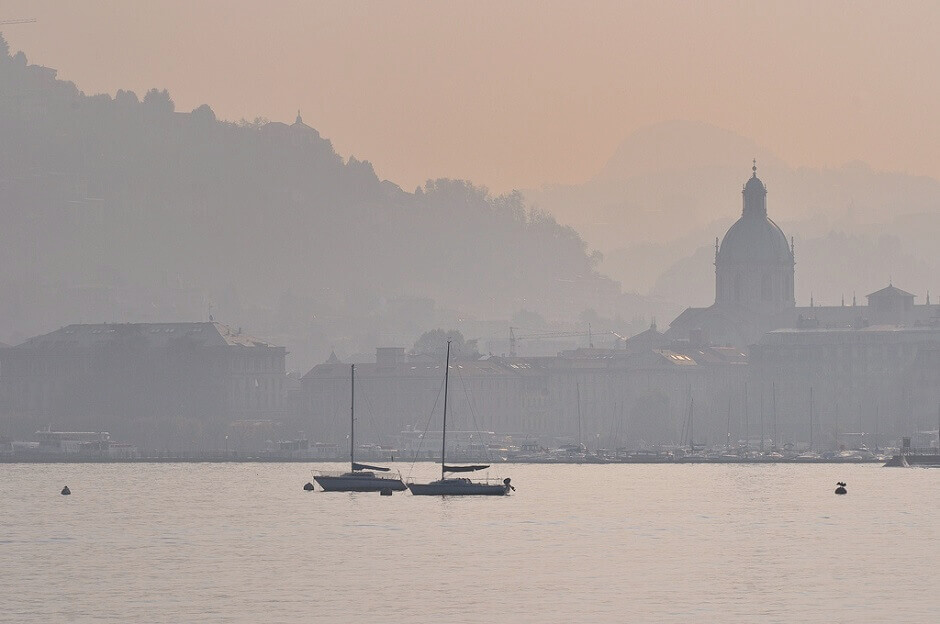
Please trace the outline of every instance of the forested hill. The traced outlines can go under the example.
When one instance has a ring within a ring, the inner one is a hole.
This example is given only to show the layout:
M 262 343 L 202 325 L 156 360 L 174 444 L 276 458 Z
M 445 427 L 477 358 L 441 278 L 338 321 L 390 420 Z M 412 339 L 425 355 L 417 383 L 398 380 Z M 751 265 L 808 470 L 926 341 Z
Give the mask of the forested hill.
M 152 90 L 140 98 L 132 92 L 87 96 L 72 83 L 58 80 L 53 69 L 28 64 L 23 52 L 12 55 L 0 40 L 0 208 L 4 225 L 0 232 L 0 339 L 17 338 L 67 322 L 203 316 L 211 310 L 227 319 L 258 318 L 267 311 L 282 322 L 277 331 L 291 332 L 288 319 L 336 318 L 376 313 L 397 297 L 431 298 L 437 305 L 485 318 L 506 318 L 523 307 L 551 318 L 573 318 L 589 307 L 609 314 L 637 300 L 623 297 L 617 284 L 594 271 L 597 263 L 576 231 L 526 207 L 520 194 L 495 197 L 465 181 L 435 180 L 411 193 L 378 178 L 369 162 L 338 156 L 331 143 L 298 117 L 295 123 L 221 121 L 206 104 L 190 112 L 177 112 L 168 91 Z M 336 339 L 323 328 L 314 331 L 326 342 Z

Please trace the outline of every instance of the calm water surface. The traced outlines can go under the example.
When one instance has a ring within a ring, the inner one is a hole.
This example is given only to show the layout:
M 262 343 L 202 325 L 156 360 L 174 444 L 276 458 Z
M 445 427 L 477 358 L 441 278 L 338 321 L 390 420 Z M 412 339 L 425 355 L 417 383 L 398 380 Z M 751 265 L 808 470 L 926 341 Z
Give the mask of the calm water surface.
M 0 465 L 0 622 L 505 622 L 823 622 L 934 621 L 940 609 L 940 469 L 885 469 L 878 466 L 725 466 L 721 465 L 501 466 L 498 477 L 511 476 L 518 491 L 511 497 L 454 499 L 303 492 L 312 467 L 301 464 L 110 464 L 102 465 Z M 421 464 L 412 471 L 416 479 L 435 477 L 434 465 Z M 832 494 L 837 480 L 848 481 L 848 496 Z M 73 489 L 70 498 L 57 493 L 65 483 Z

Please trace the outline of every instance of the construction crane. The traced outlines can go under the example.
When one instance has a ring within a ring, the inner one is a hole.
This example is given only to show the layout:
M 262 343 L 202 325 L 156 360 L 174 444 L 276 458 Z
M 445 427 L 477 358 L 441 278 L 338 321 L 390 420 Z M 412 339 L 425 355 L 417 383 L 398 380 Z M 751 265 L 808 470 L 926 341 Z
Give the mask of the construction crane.
M 626 340 L 625 337 L 613 331 L 606 331 L 595 334 L 592 329 L 589 323 L 587 331 L 562 331 L 535 333 L 516 336 L 515 330 L 520 329 L 512 326 L 509 329 L 510 357 L 516 357 L 517 353 L 517 341 L 524 340 L 550 338 L 588 337 L 589 348 L 594 348 L 593 339 L 594 335 L 611 335 L 621 340 Z
M 33 23 L 37 22 L 37 18 L 26 18 L 24 19 L 14 19 L 0 20 L 0 25 L 9 25 L 22 24 Z

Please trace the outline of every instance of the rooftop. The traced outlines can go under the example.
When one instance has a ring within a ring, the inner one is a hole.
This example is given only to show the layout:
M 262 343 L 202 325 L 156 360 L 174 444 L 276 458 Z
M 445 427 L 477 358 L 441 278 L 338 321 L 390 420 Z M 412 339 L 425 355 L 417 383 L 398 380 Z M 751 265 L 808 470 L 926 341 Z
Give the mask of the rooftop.
M 877 297 L 884 297 L 888 296 L 899 297 L 915 297 L 915 295 L 902 290 L 892 285 L 890 285 L 882 289 L 868 295 L 867 296 L 868 298 Z
M 88 347 L 121 339 L 136 338 L 143 338 L 152 346 L 164 346 L 175 339 L 183 339 L 201 346 L 218 346 L 275 347 L 273 345 L 219 322 L 198 322 L 194 323 L 138 323 L 116 324 L 75 324 L 64 327 L 50 333 L 31 338 L 12 349 L 19 350 Z

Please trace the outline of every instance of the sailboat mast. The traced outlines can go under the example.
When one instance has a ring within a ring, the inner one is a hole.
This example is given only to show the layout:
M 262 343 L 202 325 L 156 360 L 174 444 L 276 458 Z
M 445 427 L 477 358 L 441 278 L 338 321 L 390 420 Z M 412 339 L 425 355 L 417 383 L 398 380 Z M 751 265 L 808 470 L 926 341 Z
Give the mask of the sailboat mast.
M 760 397 L 760 412 L 759 410 L 760 418 L 760 450 L 763 454 L 764 450 L 764 440 L 765 436 L 764 431 L 764 386 L 762 382 L 761 386 Z
M 444 399 L 443 404 L 442 446 L 441 471 L 441 479 L 445 479 L 445 463 L 446 441 L 446 425 L 447 407 L 448 391 L 449 369 L 449 357 L 451 342 L 452 341 L 448 340 L 446 350 L 445 373 Z
M 576 398 L 577 402 L 578 424 L 578 442 L 579 452 L 581 452 L 582 446 L 582 419 L 580 397 L 580 386 L 579 382 L 576 382 Z
M 726 440 L 727 448 L 731 448 L 731 428 L 732 402 L 731 395 L 729 392 L 728 405 L 728 414 L 727 423 Z
M 777 408 L 775 386 L 775 381 L 772 384 L 772 402 L 773 414 L 772 412 L 773 420 L 773 443 L 772 447 L 776 451 L 778 442 L 777 437 Z
M 745 454 L 749 448 L 749 424 L 748 401 L 748 385 L 745 380 L 744 387 L 744 422 Z
M 813 385 L 810 388 L 810 451 L 812 451 L 814 447 L 814 433 L 813 429 L 814 421 L 814 413 L 813 390 Z
M 354 403 L 355 365 L 351 364 L 351 406 L 350 411 L 351 415 L 350 438 L 350 453 L 351 471 L 355 471 L 354 452 Z
M 690 398 L 689 417 L 690 453 L 694 453 L 694 416 L 693 412 L 694 406 L 694 398 Z

